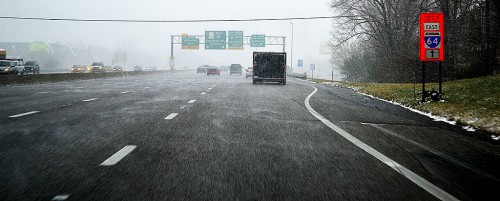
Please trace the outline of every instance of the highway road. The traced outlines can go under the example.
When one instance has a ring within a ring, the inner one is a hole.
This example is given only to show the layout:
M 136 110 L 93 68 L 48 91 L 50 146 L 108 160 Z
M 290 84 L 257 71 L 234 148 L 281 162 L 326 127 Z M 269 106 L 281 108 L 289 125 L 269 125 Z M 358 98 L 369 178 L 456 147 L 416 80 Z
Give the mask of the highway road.
M 466 131 L 459 127 L 436 121 L 403 108 L 356 93 L 350 90 L 289 78 L 286 86 L 267 84 L 253 86 L 251 80 L 222 71 L 221 76 L 208 76 L 189 71 L 185 72 L 3 87 L 0 88 L 0 200 L 441 200 L 498 200 L 496 193 L 500 184 L 500 145 L 474 137 L 475 133 Z

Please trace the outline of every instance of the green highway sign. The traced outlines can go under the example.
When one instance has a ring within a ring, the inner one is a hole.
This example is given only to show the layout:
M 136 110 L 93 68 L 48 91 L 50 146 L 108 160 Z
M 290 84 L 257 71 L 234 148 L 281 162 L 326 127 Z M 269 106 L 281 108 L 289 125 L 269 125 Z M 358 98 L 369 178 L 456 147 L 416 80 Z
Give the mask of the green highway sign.
M 263 34 L 252 34 L 250 40 L 250 47 L 265 47 L 265 35 Z
M 242 50 L 244 49 L 243 44 L 243 31 L 228 31 L 228 49 L 231 50 Z
M 180 49 L 194 49 L 198 50 L 199 48 L 199 38 L 193 37 L 195 36 L 182 36 L 182 48 Z
M 209 49 L 222 50 L 226 49 L 226 31 L 205 31 L 205 49 Z

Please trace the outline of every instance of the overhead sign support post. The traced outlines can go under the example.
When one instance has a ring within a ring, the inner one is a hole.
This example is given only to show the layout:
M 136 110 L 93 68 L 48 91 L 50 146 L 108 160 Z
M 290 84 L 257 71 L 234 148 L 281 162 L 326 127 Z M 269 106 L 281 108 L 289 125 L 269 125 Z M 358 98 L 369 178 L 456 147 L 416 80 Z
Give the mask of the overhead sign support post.
M 431 100 L 437 100 L 441 99 L 442 95 L 442 63 L 444 60 L 444 14 L 442 13 L 432 12 L 434 13 L 420 13 L 420 53 L 420 59 L 422 63 L 422 102 L 425 102 L 425 97 L 431 96 Z M 438 60 L 439 70 L 439 92 L 437 96 L 432 92 L 427 92 L 425 89 L 425 62 L 434 62 Z

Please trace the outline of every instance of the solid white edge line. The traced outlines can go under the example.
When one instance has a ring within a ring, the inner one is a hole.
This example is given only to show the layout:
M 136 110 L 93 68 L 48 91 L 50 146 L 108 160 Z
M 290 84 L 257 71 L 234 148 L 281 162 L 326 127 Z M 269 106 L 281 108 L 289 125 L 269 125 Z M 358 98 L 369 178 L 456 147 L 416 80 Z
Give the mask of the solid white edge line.
M 83 100 L 81 101 L 87 102 L 99 99 L 97 98 L 92 98 L 90 99 Z
M 40 111 L 32 111 L 24 113 L 8 116 L 11 118 L 14 118 L 28 115 L 37 113 Z
M 316 87 L 305 84 L 304 85 L 314 88 L 313 92 L 307 96 L 304 102 L 306 107 L 310 113 L 324 124 L 361 149 L 373 156 L 399 173 L 437 198 L 441 200 L 459 200 L 453 196 L 440 188 L 436 186 L 400 164 L 379 152 L 347 132 L 331 122 L 325 118 L 317 112 L 311 107 L 309 102 L 311 97 L 319 90 Z
M 178 113 L 171 113 L 171 114 L 164 118 L 164 119 L 168 120 L 172 119 L 178 115 Z
M 58 201 L 65 200 L 68 198 L 69 198 L 70 195 L 65 194 L 63 195 L 59 195 L 55 196 L 52 200 L 54 201 Z
M 197 100 L 191 100 L 187 103 L 193 103 Z
M 111 166 L 116 164 L 117 163 L 127 155 L 133 151 L 137 146 L 133 145 L 127 145 L 117 152 L 100 164 L 100 166 Z

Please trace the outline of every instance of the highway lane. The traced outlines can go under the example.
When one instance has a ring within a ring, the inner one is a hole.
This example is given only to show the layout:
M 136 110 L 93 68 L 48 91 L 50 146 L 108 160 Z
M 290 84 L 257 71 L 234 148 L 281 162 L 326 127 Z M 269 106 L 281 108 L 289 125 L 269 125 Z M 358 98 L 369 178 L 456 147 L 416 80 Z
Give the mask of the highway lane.
M 346 131 L 458 199 L 484 200 L 493 193 L 484 184 L 495 185 L 499 147 L 470 137 L 459 129 L 383 102 L 370 99 L 345 89 L 324 86 L 291 79 L 287 85 L 252 85 L 250 79 L 230 75 L 212 76 L 185 72 L 176 74 L 139 76 L 35 85 L 40 87 L 16 86 L 0 89 L 7 96 L 0 97 L 1 113 L 0 135 L 0 197 L 9 200 L 49 200 L 57 196 L 71 200 L 250 200 L 258 199 L 302 200 L 360 200 L 433 200 L 437 198 L 372 156 L 351 143 L 310 114 L 303 101 L 313 90 L 308 84 L 320 89 L 310 100 L 311 106 L 326 118 Z M 7 116 L 35 110 L 41 112 L 13 118 Z M 106 161 L 115 161 L 114 165 L 101 165 Z M 36 94 L 48 90 L 52 93 Z M 38 96 L 39 102 L 30 97 Z M 66 103 L 72 105 L 54 107 Z

